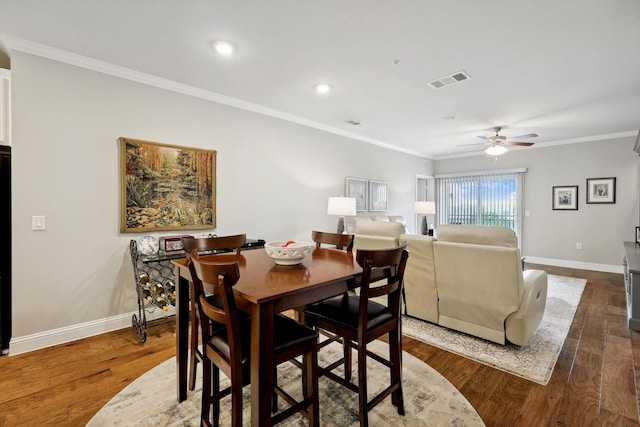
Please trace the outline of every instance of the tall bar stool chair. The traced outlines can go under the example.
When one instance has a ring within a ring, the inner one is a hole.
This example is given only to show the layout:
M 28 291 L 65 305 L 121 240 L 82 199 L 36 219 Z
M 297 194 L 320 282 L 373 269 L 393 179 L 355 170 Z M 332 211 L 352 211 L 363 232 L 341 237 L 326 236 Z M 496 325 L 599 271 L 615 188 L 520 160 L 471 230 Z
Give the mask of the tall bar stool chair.
M 402 367 L 401 298 L 404 272 L 408 256 L 406 244 L 391 249 L 369 250 L 357 250 L 355 259 L 363 269 L 359 296 L 347 293 L 305 307 L 301 319 L 305 324 L 340 336 L 349 346 L 357 349 L 358 371 L 358 385 L 354 384 L 349 378 L 343 378 L 332 372 L 336 367 L 351 362 L 344 357 L 326 367 L 319 367 L 320 373 L 359 394 L 360 426 L 368 426 L 368 412 L 390 394 L 398 413 L 404 415 L 401 372 Z M 372 399 L 368 399 L 366 374 L 367 356 L 390 368 L 390 385 Z M 368 350 L 366 344 L 388 333 L 390 357 L 386 359 Z M 387 307 L 370 299 L 387 295 Z
M 323 245 L 328 245 L 335 246 L 336 249 L 343 250 L 351 253 L 352 251 L 354 240 L 354 235 L 350 234 L 345 234 L 325 232 L 314 230 L 312 232 L 312 240 L 316 245 L 317 248 L 323 247 Z M 319 331 L 329 338 L 320 342 L 319 349 L 324 347 L 335 341 L 341 343 L 343 346 L 344 370 L 345 368 L 344 375 L 345 379 L 350 380 L 352 371 L 351 370 L 351 347 L 339 336 L 335 334 L 331 334 L 324 331 Z M 301 316 L 300 312 L 305 308 L 303 306 L 296 311 L 299 319 Z M 354 291 L 346 291 L 352 293 Z
M 217 251 L 232 252 L 239 256 L 241 248 L 246 243 L 246 234 L 238 234 L 218 237 L 207 237 L 199 238 L 183 237 L 182 242 L 187 258 L 191 257 L 191 253 L 194 249 L 199 253 L 212 253 Z M 200 332 L 199 321 L 199 314 L 196 306 L 196 302 L 193 297 L 194 292 L 192 283 L 190 283 L 190 331 L 189 354 L 189 379 L 188 386 L 189 390 L 194 390 L 195 386 L 197 363 L 202 361 L 202 354 L 198 348 Z
M 201 425 L 217 426 L 220 412 L 219 403 L 221 398 L 231 394 L 232 406 L 232 427 L 242 427 L 242 388 L 250 382 L 251 318 L 240 316 L 232 289 L 240 277 L 238 262 L 215 263 L 215 256 L 207 260 L 200 259 L 194 250 L 190 259 L 189 267 L 197 298 L 202 332 L 203 376 L 201 415 Z M 274 369 L 280 364 L 299 356 L 303 357 L 302 385 L 303 399 L 297 401 L 275 383 L 273 399 L 278 394 L 289 403 L 289 407 L 272 415 L 271 420 L 273 425 L 300 411 L 307 418 L 310 426 L 319 426 L 317 343 L 318 333 L 293 319 L 277 314 L 274 320 Z M 230 379 L 231 385 L 222 391 L 219 386 L 220 370 Z M 206 289 L 213 297 L 206 298 L 204 292 Z

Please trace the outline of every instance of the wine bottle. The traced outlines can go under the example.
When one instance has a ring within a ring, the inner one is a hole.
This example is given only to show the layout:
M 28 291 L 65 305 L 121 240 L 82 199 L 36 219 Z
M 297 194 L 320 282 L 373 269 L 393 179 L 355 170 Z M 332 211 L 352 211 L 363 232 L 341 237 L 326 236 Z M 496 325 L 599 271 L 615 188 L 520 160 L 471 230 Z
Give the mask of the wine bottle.
M 149 282 L 150 278 L 149 278 L 148 274 L 143 272 L 138 275 L 138 279 L 141 284 L 145 284 L 145 283 Z
M 168 304 L 165 298 L 159 296 L 155 298 L 154 303 L 157 307 L 163 309 L 164 311 L 168 311 Z
M 175 288 L 175 284 L 173 280 L 169 280 L 165 282 L 164 287 L 166 291 L 166 292 L 170 294 L 174 292 Z
M 157 282 L 152 285 L 152 287 L 153 289 L 156 294 L 159 295 L 163 294 L 165 290 L 161 283 Z

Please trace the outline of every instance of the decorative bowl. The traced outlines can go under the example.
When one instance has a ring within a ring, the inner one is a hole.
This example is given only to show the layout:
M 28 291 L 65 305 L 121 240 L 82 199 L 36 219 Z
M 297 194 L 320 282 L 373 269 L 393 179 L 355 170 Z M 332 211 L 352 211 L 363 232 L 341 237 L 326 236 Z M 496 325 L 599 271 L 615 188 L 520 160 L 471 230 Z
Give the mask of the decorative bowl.
M 301 263 L 303 259 L 307 256 L 315 245 L 313 243 L 305 242 L 293 242 L 277 241 L 273 242 L 265 243 L 264 248 L 267 254 L 279 265 L 295 265 Z

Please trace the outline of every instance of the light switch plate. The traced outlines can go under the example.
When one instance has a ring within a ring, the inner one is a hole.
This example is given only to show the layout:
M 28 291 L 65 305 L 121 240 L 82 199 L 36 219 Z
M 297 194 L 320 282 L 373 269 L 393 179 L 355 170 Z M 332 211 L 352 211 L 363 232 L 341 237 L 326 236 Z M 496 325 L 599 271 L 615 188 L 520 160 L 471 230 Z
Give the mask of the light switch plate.
M 44 216 L 32 216 L 32 230 L 37 231 L 44 231 L 46 228 L 46 217 Z

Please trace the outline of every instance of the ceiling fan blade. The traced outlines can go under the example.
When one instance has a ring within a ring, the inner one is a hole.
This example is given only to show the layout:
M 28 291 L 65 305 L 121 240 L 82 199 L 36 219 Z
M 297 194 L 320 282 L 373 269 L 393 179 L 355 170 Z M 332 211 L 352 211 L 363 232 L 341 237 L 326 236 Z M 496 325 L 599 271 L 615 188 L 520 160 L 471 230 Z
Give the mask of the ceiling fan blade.
M 530 146 L 535 144 L 531 142 L 523 142 L 513 141 L 509 141 L 508 140 L 507 145 L 518 146 Z
M 486 145 L 486 143 L 480 142 L 482 143 L 478 143 L 462 144 L 457 144 L 456 146 L 460 147 L 463 146 L 471 146 L 482 145 Z
M 537 137 L 538 135 L 534 133 L 528 133 L 530 134 L 526 134 L 518 136 L 513 137 L 513 139 L 530 138 Z
M 492 137 L 482 136 L 476 136 L 479 138 L 485 140 L 490 140 L 488 139 Z

